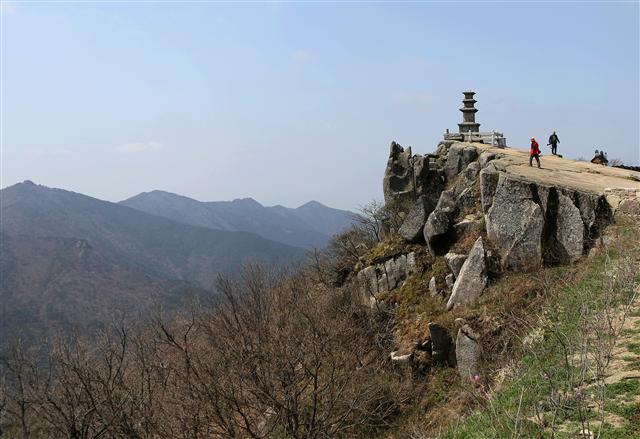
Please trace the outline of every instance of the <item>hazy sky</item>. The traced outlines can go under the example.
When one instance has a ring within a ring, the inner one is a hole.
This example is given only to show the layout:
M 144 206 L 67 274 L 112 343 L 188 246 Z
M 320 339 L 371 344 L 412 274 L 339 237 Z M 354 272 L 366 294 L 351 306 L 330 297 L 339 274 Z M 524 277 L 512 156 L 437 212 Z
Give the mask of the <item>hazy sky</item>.
M 11 3 L 2 5 L 2 187 L 26 180 L 116 201 L 143 191 L 162 189 L 204 200 L 221 200 L 252 196 L 262 203 L 296 206 L 313 198 L 331 206 L 353 209 L 381 195 L 382 177 L 392 139 L 421 153 L 433 151 L 445 128 L 457 129 L 463 89 L 475 89 L 481 130 L 503 130 L 510 145 L 526 147 L 532 135 L 545 141 L 554 128 L 561 139 L 559 152 L 567 156 L 591 158 L 596 147 L 635 165 L 640 161 L 639 3 L 403 3 L 279 3 L 261 4 L 90 2 L 89 3 Z

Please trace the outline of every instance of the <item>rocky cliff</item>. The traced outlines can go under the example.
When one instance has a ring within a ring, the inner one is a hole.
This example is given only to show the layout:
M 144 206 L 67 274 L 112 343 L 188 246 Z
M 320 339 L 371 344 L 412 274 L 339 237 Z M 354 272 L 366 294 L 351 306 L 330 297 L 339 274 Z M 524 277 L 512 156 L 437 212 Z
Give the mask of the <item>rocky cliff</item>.
M 415 278 L 428 274 L 427 278 L 417 282 L 428 282 L 428 286 L 419 285 L 417 289 L 428 291 L 445 314 L 461 306 L 473 307 L 493 280 L 516 272 L 534 272 L 546 266 L 574 263 L 587 255 L 598 243 L 605 229 L 621 215 L 640 215 L 640 173 L 630 170 L 612 168 L 551 156 L 542 158 L 542 168 L 530 167 L 528 153 L 517 149 L 489 147 L 483 143 L 440 142 L 433 154 L 413 155 L 411 149 L 392 142 L 383 182 L 386 207 L 397 210 L 404 220 L 398 230 L 389 230 L 405 241 L 405 252 L 396 251 L 390 258 L 368 266 L 361 266 L 357 276 L 360 290 L 367 304 L 378 312 L 389 312 L 396 304 L 396 294 Z M 456 364 L 461 376 L 473 376 L 481 359 L 481 332 L 460 318 L 456 320 L 457 335 L 434 322 L 429 322 L 427 340 L 419 340 L 407 347 L 398 342 L 398 351 L 391 353 L 392 361 L 409 363 L 426 355 L 430 363 Z

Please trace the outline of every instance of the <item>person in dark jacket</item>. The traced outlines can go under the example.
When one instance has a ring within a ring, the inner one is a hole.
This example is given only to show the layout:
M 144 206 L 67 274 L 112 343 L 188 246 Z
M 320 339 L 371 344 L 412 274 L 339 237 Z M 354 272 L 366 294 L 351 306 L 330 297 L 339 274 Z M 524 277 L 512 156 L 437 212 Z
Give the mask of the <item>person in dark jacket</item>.
M 539 156 L 540 153 L 539 146 L 536 140 L 532 136 L 531 140 L 530 155 L 529 165 L 532 166 L 532 162 L 535 157 L 535 161 L 536 160 L 538 168 L 541 168 Z
M 549 136 L 549 140 L 548 145 L 552 146 L 551 147 L 552 153 L 554 155 L 556 155 L 557 148 L 557 144 L 560 143 L 559 139 L 555 131 L 554 131 L 550 137 Z

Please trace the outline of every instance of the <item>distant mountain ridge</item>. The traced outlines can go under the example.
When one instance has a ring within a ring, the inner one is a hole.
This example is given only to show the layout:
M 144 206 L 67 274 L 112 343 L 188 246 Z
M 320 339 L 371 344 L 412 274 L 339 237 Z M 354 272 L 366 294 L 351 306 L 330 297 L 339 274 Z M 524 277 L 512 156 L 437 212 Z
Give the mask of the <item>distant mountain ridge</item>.
M 251 198 L 238 199 L 231 201 L 204 202 L 173 193 L 157 190 L 150 192 L 144 192 L 119 203 L 151 214 L 187 224 L 219 230 L 252 232 L 270 240 L 305 248 L 324 247 L 332 236 L 341 232 L 352 224 L 355 214 L 351 212 L 328 207 L 316 201 L 311 201 L 297 208 L 289 208 L 282 206 L 267 207 Z
M 244 263 L 256 261 L 278 266 L 297 264 L 305 258 L 306 250 L 267 239 L 249 232 L 219 230 L 180 223 L 119 204 L 100 200 L 74 192 L 37 185 L 29 180 L 0 190 L 0 332 L 0 341 L 21 336 L 38 337 L 55 328 L 83 330 L 105 324 L 120 310 L 149 313 L 150 307 L 156 305 L 176 310 L 188 297 L 214 294 L 218 276 L 238 273 Z
M 275 242 L 247 232 L 232 232 L 192 226 L 149 214 L 123 205 L 100 200 L 73 192 L 36 185 L 31 182 L 25 182 L 0 190 L 1 231 L 10 235 L 22 235 L 38 237 L 57 237 L 83 239 L 104 256 L 121 264 L 140 269 L 155 276 L 185 280 L 208 289 L 212 288 L 219 274 L 237 271 L 246 260 L 258 260 L 270 263 L 291 263 L 305 257 L 302 249 Z
M 70 191 L 47 187 L 26 181 L 0 190 L 0 349 L 4 340 L 17 337 L 41 337 L 55 329 L 76 329 L 82 331 L 103 326 L 121 312 L 148 315 L 152 307 L 177 310 L 191 297 L 213 297 L 218 276 L 237 273 L 245 263 L 255 261 L 280 266 L 296 265 L 306 257 L 306 248 L 324 246 L 331 235 L 349 226 L 354 216 L 350 212 L 332 209 L 313 201 L 292 210 L 282 206 L 266 207 L 250 198 L 224 202 L 201 202 L 174 194 L 158 191 L 144 193 L 120 203 L 108 202 Z

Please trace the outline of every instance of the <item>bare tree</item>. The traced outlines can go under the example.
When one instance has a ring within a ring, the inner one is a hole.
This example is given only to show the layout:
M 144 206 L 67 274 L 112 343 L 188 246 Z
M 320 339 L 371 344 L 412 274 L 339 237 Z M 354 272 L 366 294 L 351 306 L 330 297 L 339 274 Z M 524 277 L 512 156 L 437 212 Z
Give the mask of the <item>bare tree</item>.
M 360 208 L 360 214 L 356 217 L 358 227 L 366 233 L 376 242 L 382 241 L 385 237 L 392 233 L 396 233 L 400 227 L 411 205 L 410 201 L 397 199 L 383 204 L 375 200 Z
M 383 353 L 366 339 L 370 336 L 366 328 L 356 325 L 348 318 L 350 302 L 343 291 L 335 291 L 312 285 L 302 276 L 283 280 L 257 267 L 251 267 L 245 273 L 242 282 L 221 280 L 219 287 L 225 298 L 215 313 L 201 315 L 174 328 L 162 326 L 166 341 L 181 355 L 183 368 L 179 374 L 206 412 L 202 414 L 217 437 L 241 437 L 260 438 L 278 434 L 293 438 L 335 437 L 348 436 L 383 423 L 395 406 L 389 390 L 377 377 L 384 366 Z
M 0 364 L 2 371 L 2 393 L 0 397 L 2 408 L 0 415 L 4 414 L 23 439 L 32 438 L 33 428 L 34 407 L 35 403 L 32 388 L 36 385 L 38 377 L 36 366 L 31 354 L 25 350 L 21 343 L 17 343 L 6 351 L 0 359 Z M 0 416 L 1 420 L 5 416 Z
M 612 167 L 615 167 L 624 165 L 623 161 L 621 159 L 617 158 L 614 158 L 609 161 L 608 165 Z
M 374 241 L 379 243 L 382 239 L 384 231 L 384 223 L 388 216 L 386 213 L 384 204 L 376 200 L 373 200 L 369 203 L 360 207 L 359 214 L 355 216 L 356 223 L 360 229 Z
M 301 439 L 313 438 L 368 437 L 377 429 L 387 425 L 407 388 L 399 385 L 404 377 L 390 369 L 387 344 L 379 342 L 390 338 L 379 333 L 391 330 L 360 308 L 349 288 L 337 288 L 318 282 L 304 270 L 294 275 L 249 265 L 238 279 L 220 279 L 218 288 L 224 298 L 207 308 L 201 306 L 168 321 L 158 317 L 148 324 L 135 327 L 119 322 L 95 337 L 59 337 L 52 345 L 45 359 L 35 360 L 18 347 L 2 358 L 0 406 L 0 421 L 5 419 L 14 436 L 24 439 L 49 438 L 89 439 L 179 439 L 283 437 Z

